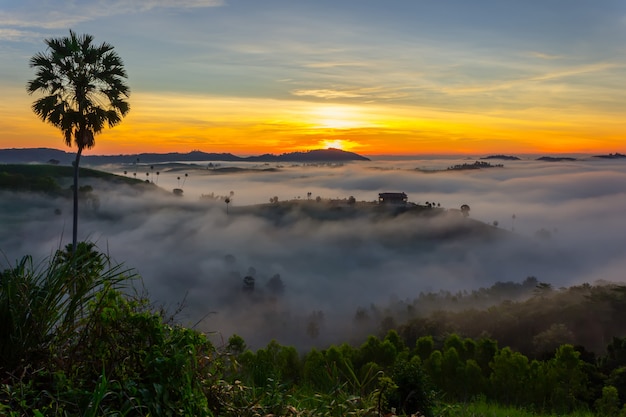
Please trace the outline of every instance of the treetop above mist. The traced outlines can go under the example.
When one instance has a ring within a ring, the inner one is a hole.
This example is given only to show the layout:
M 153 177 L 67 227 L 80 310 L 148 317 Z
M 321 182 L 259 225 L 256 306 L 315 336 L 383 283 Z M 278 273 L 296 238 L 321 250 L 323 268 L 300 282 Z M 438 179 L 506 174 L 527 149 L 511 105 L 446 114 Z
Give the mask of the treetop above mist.
M 486 160 L 492 159 L 505 160 L 520 160 L 520 158 L 515 156 L 507 155 L 491 155 L 484 157 L 483 157 L 479 159 Z
M 615 152 L 617 153 L 612 153 L 601 155 L 595 155 L 596 158 L 611 159 L 619 159 L 626 158 L 626 155 L 619 153 Z

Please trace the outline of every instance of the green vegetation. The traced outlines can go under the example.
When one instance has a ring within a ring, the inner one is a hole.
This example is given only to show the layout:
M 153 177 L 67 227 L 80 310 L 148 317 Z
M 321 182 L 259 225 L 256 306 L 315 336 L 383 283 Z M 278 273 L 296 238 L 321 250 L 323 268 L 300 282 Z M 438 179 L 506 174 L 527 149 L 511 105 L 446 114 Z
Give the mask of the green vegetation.
M 550 284 L 539 282 L 535 277 L 528 277 L 523 283 L 499 282 L 488 288 L 452 293 L 443 291 L 436 293 L 423 293 L 410 302 L 401 300 L 385 308 L 367 311 L 371 320 L 378 319 L 382 326 L 386 322 L 402 324 L 395 327 L 409 345 L 422 335 L 431 335 L 441 342 L 448 334 L 455 333 L 476 339 L 486 334 L 502 344 L 533 358 L 541 359 L 552 354 L 559 345 L 567 343 L 582 347 L 588 352 L 602 353 L 613 336 L 626 334 L 626 328 L 622 319 L 626 311 L 626 287 L 617 284 L 603 283 L 592 285 L 586 283 L 566 288 L 555 289 Z
M 73 253 L 71 245 L 58 252 L 47 265 L 34 265 L 28 256 L 14 267 L 0 273 L 0 319 L 3 324 L 0 351 L 0 414 L 12 416 L 31 415 L 99 415 L 209 415 L 207 381 L 212 373 L 209 368 L 218 363 L 213 347 L 204 336 L 190 329 L 168 324 L 162 312 L 152 310 L 147 299 L 133 295 L 131 283 L 134 277 L 117 266 L 111 266 L 107 257 L 95 251 L 92 244 L 80 243 Z
M 57 252 L 47 263 L 36 264 L 27 256 L 0 274 L 0 414 L 10 416 L 238 416 L 381 416 L 392 412 L 398 415 L 447 416 L 626 416 L 626 338 L 613 337 L 603 355 L 598 357 L 570 344 L 561 344 L 543 358 L 531 358 L 489 337 L 470 338 L 451 333 L 440 339 L 424 333 L 411 342 L 392 329 L 382 337 L 371 336 L 359 346 L 345 344 L 303 352 L 273 341 L 255 352 L 247 349 L 244 339 L 233 334 L 224 345 L 215 346 L 206 335 L 176 324 L 163 310 L 154 307 L 147 298 L 136 293 L 138 278 L 114 264 L 91 243 L 80 243 L 73 253 L 71 245 Z M 623 287 L 611 287 L 619 295 Z

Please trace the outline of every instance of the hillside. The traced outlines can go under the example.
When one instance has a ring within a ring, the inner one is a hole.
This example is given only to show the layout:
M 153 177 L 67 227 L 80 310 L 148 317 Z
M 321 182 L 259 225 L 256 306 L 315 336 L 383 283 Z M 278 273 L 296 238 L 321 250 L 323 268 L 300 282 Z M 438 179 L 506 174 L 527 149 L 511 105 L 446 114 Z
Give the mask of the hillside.
M 305 218 L 314 222 L 343 222 L 363 220 L 372 224 L 381 220 L 397 218 L 399 222 L 410 218 L 427 220 L 436 218 L 442 220 L 438 227 L 430 228 L 427 233 L 418 233 L 414 238 L 419 241 L 433 239 L 444 241 L 457 239 L 476 238 L 488 240 L 502 238 L 508 235 L 507 231 L 473 219 L 463 217 L 459 210 L 446 210 L 445 208 L 409 203 L 405 205 L 381 205 L 376 203 L 343 199 L 321 199 L 277 201 L 273 203 L 231 207 L 229 212 L 233 216 L 250 215 L 267 220 L 277 227 L 288 226 Z M 57 195 L 68 195 L 74 168 L 67 166 L 44 164 L 0 164 L 0 190 L 27 192 L 42 192 Z M 91 187 L 88 179 L 95 179 L 112 185 L 123 184 L 139 187 L 145 191 L 154 191 L 164 195 L 172 195 L 170 191 L 148 182 L 130 177 L 112 174 L 95 169 L 80 168 L 81 187 Z M 196 202 L 199 207 L 216 204 L 221 206 L 224 197 L 217 195 L 204 195 Z
M 42 192 L 56 194 L 63 193 L 63 187 L 60 185 L 69 181 L 73 176 L 73 168 L 70 166 L 65 166 L 46 164 L 0 164 L 0 190 Z M 144 186 L 146 182 L 139 180 L 120 176 L 93 169 L 85 168 L 80 168 L 79 176 L 82 178 L 95 178 L 107 181 L 113 183 L 121 183 Z

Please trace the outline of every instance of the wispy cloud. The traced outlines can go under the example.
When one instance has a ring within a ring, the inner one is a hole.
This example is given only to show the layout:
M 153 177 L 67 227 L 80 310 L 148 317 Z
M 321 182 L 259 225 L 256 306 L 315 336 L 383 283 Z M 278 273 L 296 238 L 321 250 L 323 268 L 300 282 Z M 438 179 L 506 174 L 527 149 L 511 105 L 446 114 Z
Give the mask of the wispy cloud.
M 532 51 L 528 53 L 529 56 L 541 59 L 548 60 L 554 60 L 561 59 L 564 57 L 560 55 L 549 54 L 541 52 L 536 51 Z
M 308 89 L 304 90 L 293 90 L 292 94 L 296 96 L 305 96 L 321 98 L 327 99 L 346 98 L 352 98 L 363 97 L 363 94 L 351 91 L 345 91 L 329 89 Z
M 32 2 L 24 2 L 14 13 L 0 11 L 0 26 L 11 27 L 35 27 L 47 29 L 57 29 L 70 27 L 79 23 L 90 21 L 100 18 L 139 12 L 144 12 L 156 9 L 185 9 L 215 7 L 223 5 L 224 0 L 118 0 L 114 1 L 91 1 L 83 3 L 78 3 L 66 1 L 62 4 L 54 3 L 49 5 Z
M 559 79 L 578 75 L 583 74 L 601 72 L 619 67 L 621 66 L 613 63 L 605 62 L 601 62 L 588 65 L 580 66 L 552 72 L 547 73 L 530 78 L 531 81 L 541 81 L 555 79 Z
M 290 91 L 292 95 L 302 97 L 312 97 L 325 99 L 366 98 L 369 100 L 392 99 L 407 97 L 410 94 L 406 91 L 409 87 L 381 87 L 356 88 L 336 89 L 331 88 L 327 89 L 298 89 Z
M 532 76 L 486 84 L 466 86 L 443 87 L 441 90 L 446 93 L 454 95 L 459 94 L 470 94 L 486 92 L 491 92 L 501 90 L 507 90 L 516 87 L 524 86 L 531 82 L 537 82 L 562 79 L 586 74 L 602 72 L 621 67 L 620 65 L 614 63 L 604 62 L 567 68 L 543 73 Z
M 0 28 L 0 41 L 10 41 L 14 42 L 19 41 L 25 41 L 38 40 L 42 37 L 40 34 L 32 31 L 27 31 L 15 29 L 4 28 Z
M 316 62 L 312 63 L 304 64 L 305 67 L 312 68 L 325 68 L 348 67 L 366 67 L 371 65 L 364 62 L 336 62 L 329 61 L 325 62 Z

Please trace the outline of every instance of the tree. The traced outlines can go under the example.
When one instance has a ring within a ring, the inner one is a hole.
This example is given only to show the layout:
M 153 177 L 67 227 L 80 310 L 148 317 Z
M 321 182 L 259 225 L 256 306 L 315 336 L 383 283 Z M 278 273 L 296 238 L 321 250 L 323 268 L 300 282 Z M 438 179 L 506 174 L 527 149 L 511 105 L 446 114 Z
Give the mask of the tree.
M 552 384 L 548 392 L 551 392 L 550 400 L 553 410 L 563 414 L 568 413 L 580 406 L 585 398 L 585 395 L 588 391 L 588 379 L 583 368 L 584 364 L 580 357 L 580 353 L 576 351 L 572 345 L 565 344 L 558 347 L 554 358 L 549 361 L 547 372 L 547 378 Z
M 101 132 L 106 124 L 110 127 L 117 125 L 131 108 L 126 100 L 131 91 L 125 82 L 127 75 L 121 59 L 110 44 L 93 45 L 93 36 L 87 34 L 78 35 L 70 29 L 70 37 L 45 39 L 48 51 L 38 53 L 30 59 L 30 67 L 36 69 L 35 78 L 27 83 L 26 89 L 29 94 L 42 93 L 43 97 L 36 100 L 32 106 L 33 111 L 43 122 L 48 122 L 62 131 L 67 146 L 77 145 L 77 151 L 74 163 L 74 173 L 73 194 L 74 200 L 72 249 L 76 249 L 77 239 L 79 162 L 83 150 L 91 148 L 95 145 L 95 135 Z
M 275 295 L 281 295 L 284 293 L 284 289 L 285 287 L 283 282 L 280 276 L 280 274 L 275 274 L 267 283 L 266 285 L 270 292 Z
M 433 337 L 429 335 L 430 336 L 423 336 L 417 339 L 415 349 L 416 354 L 420 357 L 422 361 L 427 360 L 434 350 L 434 342 Z
M 515 352 L 508 347 L 506 347 L 496 353 L 490 365 L 492 369 L 492 373 L 490 376 L 491 387 L 496 400 L 506 405 L 518 405 L 523 404 L 528 390 L 529 365 L 528 358 L 519 352 Z
M 610 417 L 615 417 L 619 416 L 620 404 L 617 387 L 609 386 L 605 386 L 602 390 L 602 397 L 595 401 L 595 407 L 598 414 L 603 416 Z

